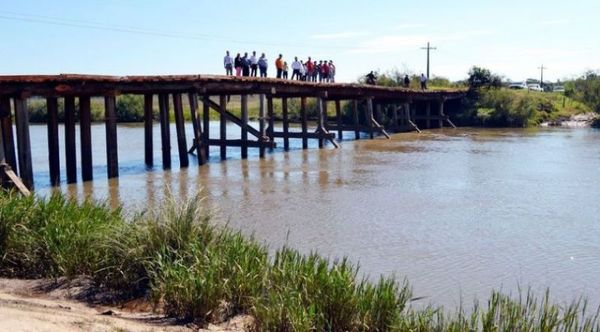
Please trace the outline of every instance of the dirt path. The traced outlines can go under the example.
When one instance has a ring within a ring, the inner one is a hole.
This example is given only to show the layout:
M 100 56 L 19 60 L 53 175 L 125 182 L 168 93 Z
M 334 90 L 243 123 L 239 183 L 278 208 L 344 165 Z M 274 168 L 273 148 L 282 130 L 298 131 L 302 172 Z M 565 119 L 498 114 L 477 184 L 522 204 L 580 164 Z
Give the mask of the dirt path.
M 59 287 L 48 290 L 48 282 L 41 280 L 28 280 L 0 279 L 0 331 L 20 332 L 57 331 L 77 332 L 82 331 L 107 331 L 111 332 L 124 331 L 166 331 L 170 332 L 205 331 L 245 331 L 248 321 L 248 317 L 237 317 L 223 326 L 210 326 L 206 330 L 191 326 L 178 325 L 174 321 L 157 314 L 137 309 L 120 309 L 113 307 L 89 304 L 75 299 L 82 288 L 77 286 Z

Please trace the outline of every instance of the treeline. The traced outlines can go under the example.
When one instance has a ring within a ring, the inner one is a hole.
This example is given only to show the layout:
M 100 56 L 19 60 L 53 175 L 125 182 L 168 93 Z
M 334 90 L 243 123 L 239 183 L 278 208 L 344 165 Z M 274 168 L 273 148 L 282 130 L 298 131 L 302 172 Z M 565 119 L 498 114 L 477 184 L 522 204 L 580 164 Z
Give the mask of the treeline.
M 254 316 L 255 331 L 537 331 L 599 331 L 600 325 L 595 309 L 586 310 L 586 301 L 579 300 L 565 306 L 552 304 L 548 293 L 537 299 L 529 290 L 514 298 L 495 291 L 484 304 L 447 310 L 430 306 L 411 307 L 411 302 L 416 300 L 406 282 L 398 282 L 394 277 L 382 277 L 373 281 L 363 277 L 358 267 L 346 259 L 330 260 L 315 253 L 304 255 L 293 249 L 286 247 L 271 252 L 262 244 L 215 222 L 209 211 L 203 210 L 201 198 L 183 202 L 170 200 L 157 210 L 140 213 L 128 218 L 118 209 L 90 201 L 78 203 L 56 194 L 46 199 L 35 197 L 23 197 L 11 192 L 0 191 L 0 276 L 26 278 L 88 277 L 99 290 L 107 290 L 123 301 L 139 298 L 151 301 L 168 316 L 202 324 L 223 322 L 241 313 Z

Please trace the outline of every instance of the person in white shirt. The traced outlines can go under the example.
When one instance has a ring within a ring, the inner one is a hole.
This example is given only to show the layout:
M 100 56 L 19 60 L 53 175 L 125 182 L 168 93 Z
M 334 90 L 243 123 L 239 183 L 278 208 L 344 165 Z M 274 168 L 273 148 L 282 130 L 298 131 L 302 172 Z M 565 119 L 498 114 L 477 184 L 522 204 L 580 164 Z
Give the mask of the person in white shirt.
M 422 73 L 420 78 L 421 88 L 423 90 L 427 90 L 427 82 L 428 80 L 426 76 Z
M 258 60 L 257 56 L 256 55 L 256 51 L 254 51 L 253 50 L 252 55 L 250 58 L 250 63 L 251 71 L 250 76 L 255 77 L 257 76 Z
M 332 60 L 330 60 L 329 63 L 329 78 L 331 83 L 334 83 L 335 81 L 335 75 L 336 69 L 335 65 L 334 65 Z
M 295 61 L 293 62 L 291 66 L 293 71 L 291 78 L 291 80 L 294 80 L 295 77 L 298 81 L 300 79 L 302 64 L 299 62 L 297 57 L 295 57 Z
M 226 71 L 226 75 L 231 76 L 233 75 L 233 70 L 232 72 L 233 66 L 233 59 L 230 55 L 229 51 L 226 51 L 226 54 L 224 58 L 224 67 Z

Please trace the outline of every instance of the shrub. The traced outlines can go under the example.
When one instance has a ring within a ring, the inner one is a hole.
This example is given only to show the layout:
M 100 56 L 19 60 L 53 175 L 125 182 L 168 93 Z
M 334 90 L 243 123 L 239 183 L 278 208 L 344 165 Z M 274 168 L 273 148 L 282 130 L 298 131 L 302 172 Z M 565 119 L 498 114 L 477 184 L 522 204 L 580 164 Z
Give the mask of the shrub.
M 144 100 L 143 96 L 139 95 L 122 95 L 117 98 L 116 106 L 116 110 L 117 118 L 119 122 L 139 122 L 143 121 L 144 117 Z

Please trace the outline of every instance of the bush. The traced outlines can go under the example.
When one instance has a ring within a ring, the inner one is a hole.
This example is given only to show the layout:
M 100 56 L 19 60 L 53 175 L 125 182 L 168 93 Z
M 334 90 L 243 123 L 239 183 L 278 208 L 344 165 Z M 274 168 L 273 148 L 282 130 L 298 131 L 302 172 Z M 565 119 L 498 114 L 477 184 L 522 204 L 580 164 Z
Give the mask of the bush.
M 140 95 L 122 95 L 117 98 L 116 106 L 117 122 L 139 122 L 143 121 L 144 117 L 144 97 Z

